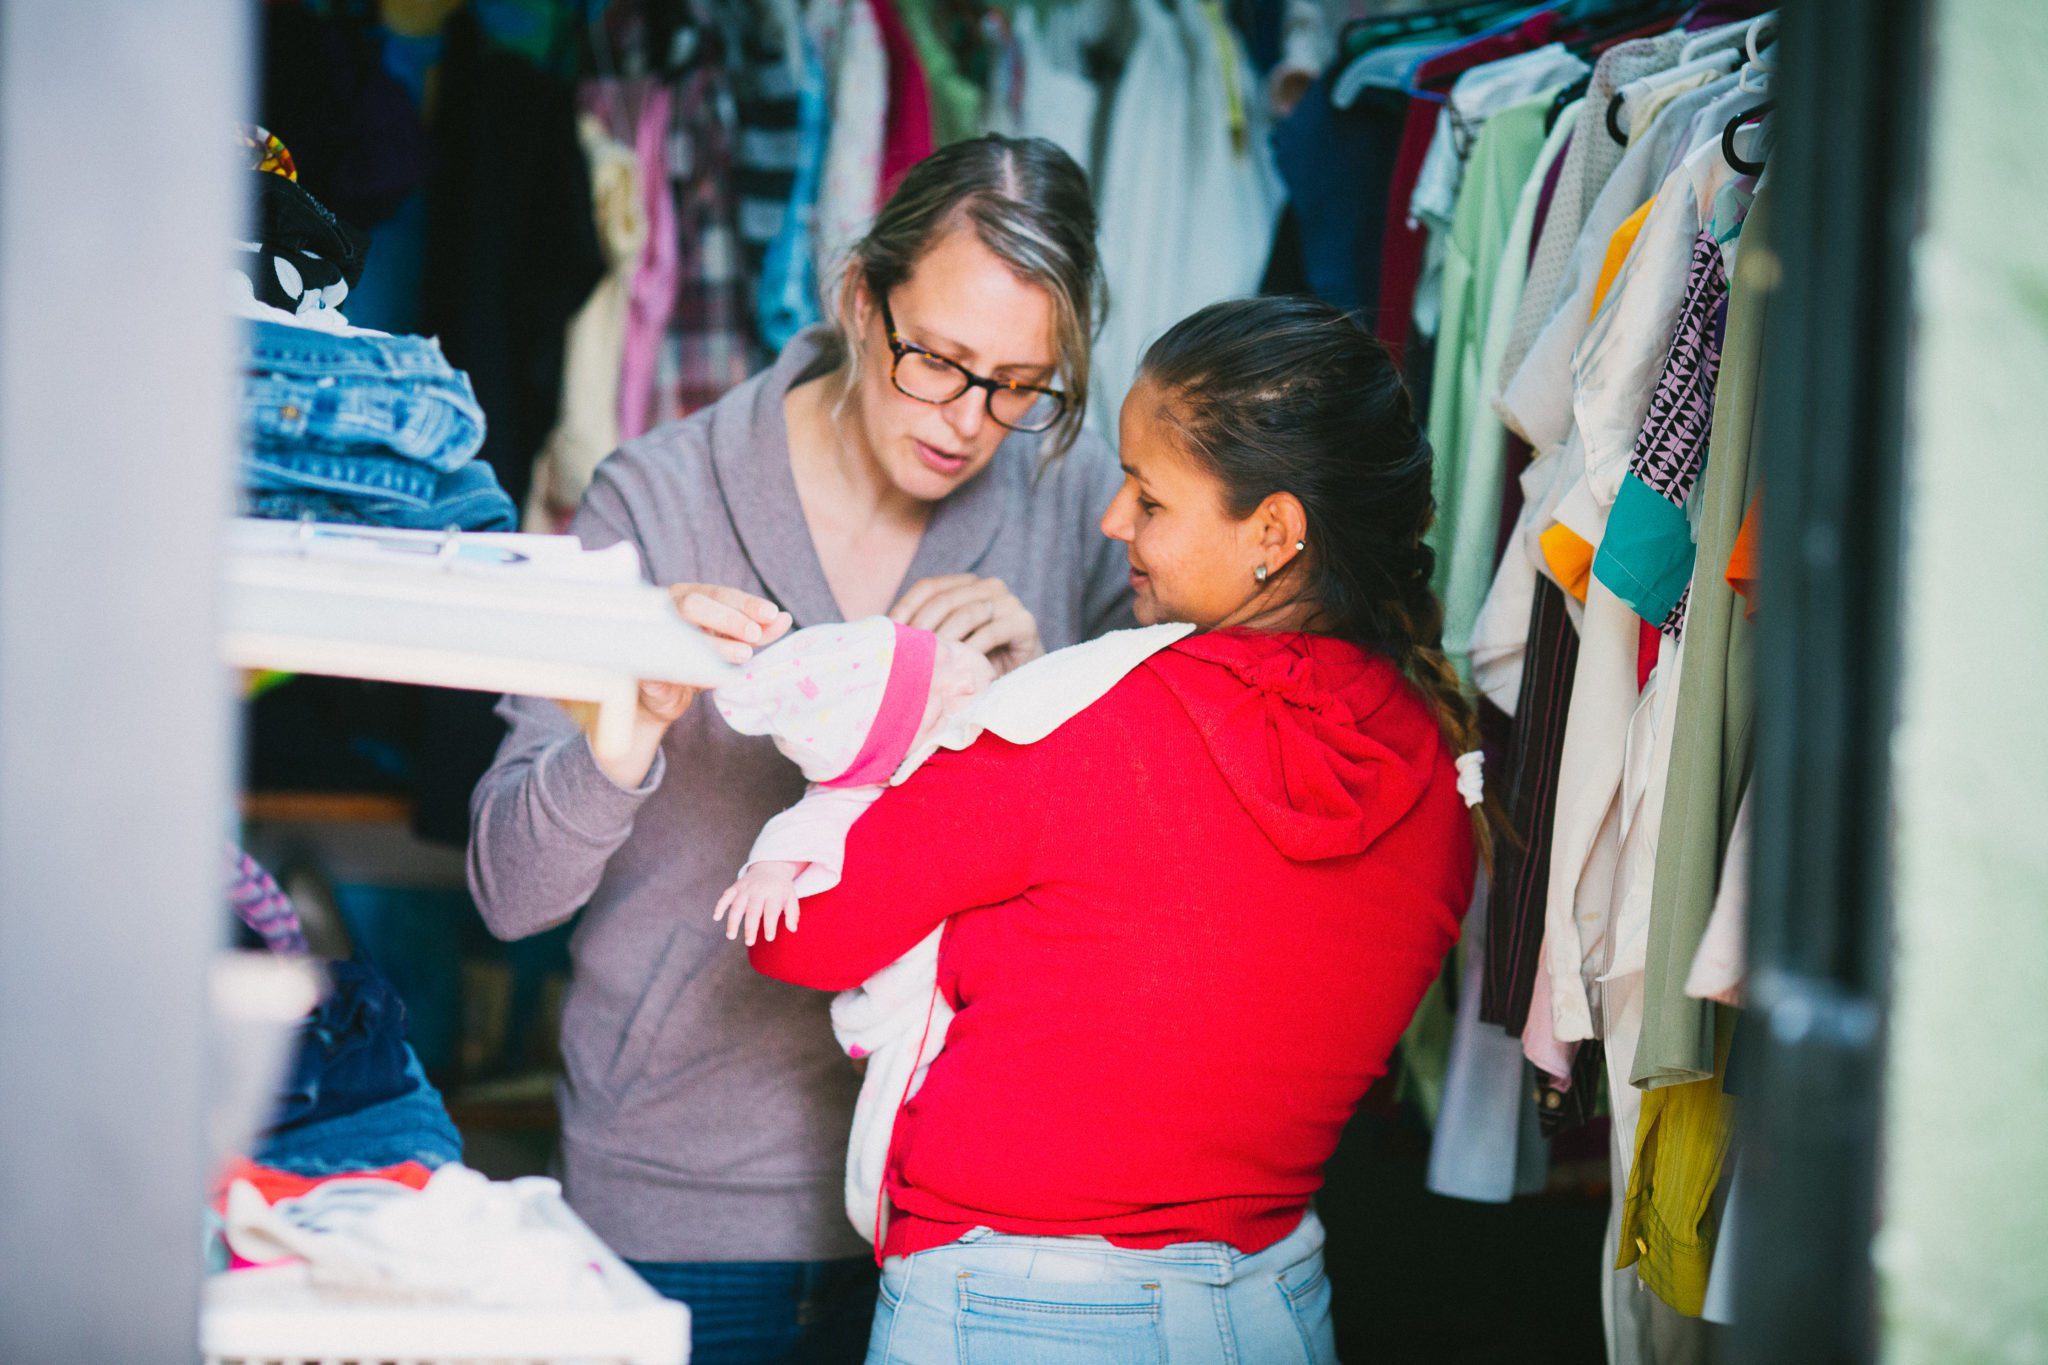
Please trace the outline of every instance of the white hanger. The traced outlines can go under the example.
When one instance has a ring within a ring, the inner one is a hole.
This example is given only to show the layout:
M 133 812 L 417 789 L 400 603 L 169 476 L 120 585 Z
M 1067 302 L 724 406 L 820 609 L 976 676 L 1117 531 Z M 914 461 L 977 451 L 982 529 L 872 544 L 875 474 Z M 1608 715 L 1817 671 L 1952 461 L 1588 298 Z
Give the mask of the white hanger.
M 1684 65 L 1707 53 L 1724 48 L 1740 48 L 1754 41 L 1758 30 L 1768 23 L 1775 34 L 1777 11 L 1771 11 L 1750 22 L 1746 29 L 1739 23 L 1720 26 L 1697 35 L 1690 39 L 1681 50 L 1678 65 Z

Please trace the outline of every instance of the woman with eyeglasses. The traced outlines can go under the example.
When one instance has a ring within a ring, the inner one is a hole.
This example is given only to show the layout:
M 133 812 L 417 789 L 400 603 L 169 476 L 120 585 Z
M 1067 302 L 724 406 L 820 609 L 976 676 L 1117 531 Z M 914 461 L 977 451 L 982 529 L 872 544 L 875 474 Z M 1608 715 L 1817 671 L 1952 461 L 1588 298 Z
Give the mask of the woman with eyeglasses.
M 910 171 L 846 264 L 834 325 L 798 335 L 773 366 L 707 409 L 629 443 L 600 466 L 572 528 L 591 548 L 629 540 L 685 618 L 712 634 L 735 662 L 792 628 L 883 614 L 981 650 L 1001 669 L 1134 621 L 1126 556 L 1096 529 L 1122 478 L 1103 442 L 1081 429 L 1099 285 L 1095 216 L 1083 172 L 1050 142 L 991 137 L 948 146 Z M 756 975 L 710 914 L 763 822 L 802 795 L 802 775 L 764 739 L 739 737 L 682 687 L 645 683 L 627 756 L 601 764 L 567 715 L 544 700 L 506 699 L 509 736 L 473 799 L 470 877 L 479 908 L 500 938 L 521 939 L 580 915 L 563 1015 L 560 1167 L 572 1206 L 658 1289 L 690 1305 L 694 1362 L 861 1359 L 876 1296 L 874 1259 L 843 1214 L 844 1153 L 859 1080 L 832 1040 L 826 996 Z

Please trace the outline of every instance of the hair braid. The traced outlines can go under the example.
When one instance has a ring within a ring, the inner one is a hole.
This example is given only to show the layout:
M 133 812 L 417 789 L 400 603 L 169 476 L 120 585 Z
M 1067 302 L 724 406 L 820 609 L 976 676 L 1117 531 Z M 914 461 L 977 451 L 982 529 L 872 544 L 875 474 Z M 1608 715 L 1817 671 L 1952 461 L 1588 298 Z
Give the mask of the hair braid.
M 1475 705 L 1442 647 L 1444 607 L 1430 585 L 1435 557 L 1433 550 L 1418 538 L 1416 546 L 1418 570 L 1401 605 L 1394 612 L 1395 622 L 1402 632 L 1396 661 L 1430 710 L 1454 757 L 1483 748 Z M 1472 810 L 1475 844 L 1484 866 L 1492 869 L 1496 830 L 1507 832 L 1503 812 L 1492 787 L 1487 788 L 1481 804 Z

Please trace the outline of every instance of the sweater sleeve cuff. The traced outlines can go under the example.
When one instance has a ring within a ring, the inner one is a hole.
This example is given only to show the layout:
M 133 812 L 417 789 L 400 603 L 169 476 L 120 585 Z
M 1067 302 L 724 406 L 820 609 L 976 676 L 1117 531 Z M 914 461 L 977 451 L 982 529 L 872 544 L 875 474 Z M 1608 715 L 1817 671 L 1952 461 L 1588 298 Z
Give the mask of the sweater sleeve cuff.
M 537 765 L 538 791 L 542 802 L 557 823 L 574 836 L 593 844 L 614 847 L 627 833 L 640 806 L 659 786 L 666 772 L 666 751 L 659 750 L 644 780 L 634 788 L 621 787 L 598 767 L 587 737 L 580 733 L 566 737 L 547 751 Z

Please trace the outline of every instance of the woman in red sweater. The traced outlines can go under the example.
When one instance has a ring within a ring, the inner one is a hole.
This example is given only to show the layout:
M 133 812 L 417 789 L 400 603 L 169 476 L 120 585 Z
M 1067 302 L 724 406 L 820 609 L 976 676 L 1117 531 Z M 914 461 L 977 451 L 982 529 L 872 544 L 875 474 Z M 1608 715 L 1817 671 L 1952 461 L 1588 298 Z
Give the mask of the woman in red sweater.
M 1045 740 L 1021 747 L 989 735 L 963 752 L 938 754 L 852 828 L 839 887 L 803 903 L 801 929 L 751 950 L 761 972 L 822 990 L 854 987 L 944 922 L 939 985 L 957 1012 L 945 1048 L 895 1124 L 885 1185 L 893 1208 L 869 1361 L 1332 1361 L 1329 1297 L 1312 1199 L 1342 1127 L 1389 1057 L 1453 941 L 1473 884 L 1475 815 L 1459 796 L 1454 757 L 1474 747 L 1472 715 L 1440 651 L 1441 608 L 1430 591 L 1431 456 L 1387 353 L 1351 318 L 1306 299 L 1222 303 L 1185 320 L 1154 345 L 1120 416 L 1125 483 L 1102 527 L 1128 547 L 1140 619 L 1199 625 Z

